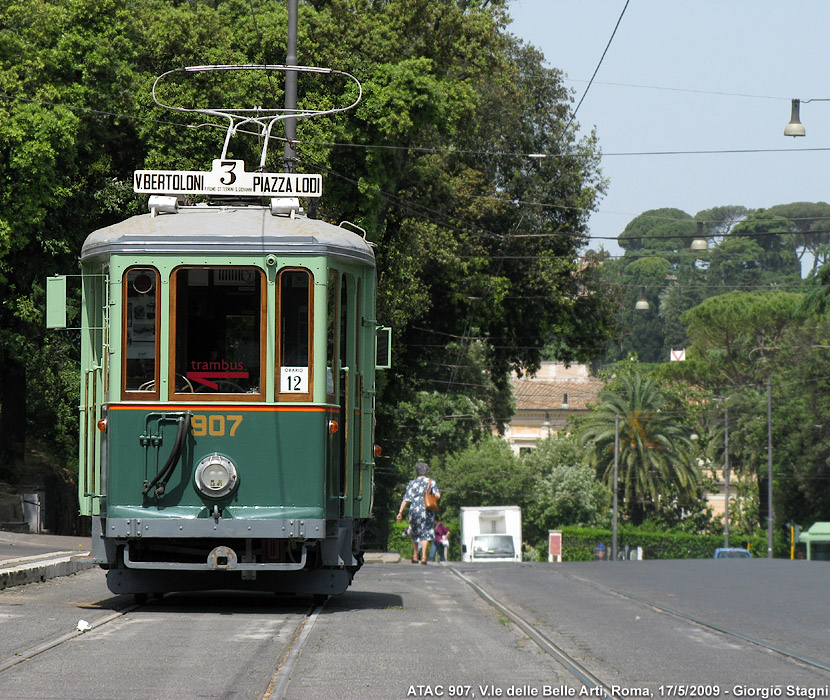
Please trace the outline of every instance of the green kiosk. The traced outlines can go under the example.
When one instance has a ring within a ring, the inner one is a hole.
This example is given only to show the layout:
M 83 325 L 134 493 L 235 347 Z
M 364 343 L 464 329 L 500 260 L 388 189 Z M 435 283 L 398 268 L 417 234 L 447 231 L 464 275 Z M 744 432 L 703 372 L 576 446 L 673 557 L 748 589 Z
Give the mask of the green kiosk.
M 806 556 L 807 560 L 813 560 L 830 561 L 830 522 L 815 522 L 806 532 L 802 532 L 799 536 L 798 541 L 806 543 Z

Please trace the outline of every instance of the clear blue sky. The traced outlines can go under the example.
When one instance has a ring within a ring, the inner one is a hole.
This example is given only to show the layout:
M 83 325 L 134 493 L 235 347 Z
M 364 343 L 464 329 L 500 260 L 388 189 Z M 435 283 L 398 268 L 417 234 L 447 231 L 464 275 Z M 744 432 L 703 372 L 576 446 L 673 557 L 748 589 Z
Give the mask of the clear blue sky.
M 651 208 L 676 207 L 691 215 L 714 206 L 733 204 L 756 208 L 797 201 L 830 201 L 830 101 L 801 104 L 801 120 L 807 131 L 806 138 L 786 138 L 782 132 L 790 117 L 791 99 L 830 98 L 830 0 L 631 0 L 605 59 L 576 117 L 584 131 L 596 127 L 603 155 L 602 168 L 610 183 L 607 194 L 589 223 L 593 237 L 616 237 L 633 217 Z M 564 70 L 576 104 L 587 86 L 625 4 L 625 0 L 511 0 L 509 31 L 543 51 L 547 65 Z M 773 152 L 669 155 L 613 155 L 632 152 L 809 149 L 828 150 Z M 612 241 L 596 240 L 614 253 L 620 252 Z

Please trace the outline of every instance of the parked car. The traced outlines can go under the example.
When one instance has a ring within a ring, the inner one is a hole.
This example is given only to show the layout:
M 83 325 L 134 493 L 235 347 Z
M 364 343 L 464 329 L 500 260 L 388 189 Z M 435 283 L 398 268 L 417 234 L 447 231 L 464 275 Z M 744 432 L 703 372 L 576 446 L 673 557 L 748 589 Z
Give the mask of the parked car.
M 729 558 L 751 558 L 752 556 L 750 552 L 746 549 L 740 548 L 717 548 L 714 553 L 714 559 Z

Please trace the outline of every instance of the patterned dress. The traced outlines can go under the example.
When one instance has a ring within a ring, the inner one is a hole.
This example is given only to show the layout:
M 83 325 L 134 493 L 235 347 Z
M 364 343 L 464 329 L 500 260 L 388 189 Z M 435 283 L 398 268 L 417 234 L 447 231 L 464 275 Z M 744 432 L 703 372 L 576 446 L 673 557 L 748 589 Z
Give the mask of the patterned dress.
M 441 496 L 435 481 L 426 476 L 421 476 L 409 481 L 402 501 L 409 502 L 409 521 L 413 540 L 434 540 L 434 530 L 435 524 L 433 511 L 427 511 L 424 502 L 424 496 L 429 485 L 432 480 L 430 492 L 437 496 Z

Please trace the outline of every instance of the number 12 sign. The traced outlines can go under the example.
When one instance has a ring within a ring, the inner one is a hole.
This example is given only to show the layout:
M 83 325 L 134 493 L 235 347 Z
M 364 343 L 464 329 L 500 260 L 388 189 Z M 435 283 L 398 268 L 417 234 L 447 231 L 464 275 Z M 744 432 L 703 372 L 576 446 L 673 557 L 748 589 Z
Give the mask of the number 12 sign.
M 308 367 L 282 367 L 280 378 L 280 393 L 308 393 Z

